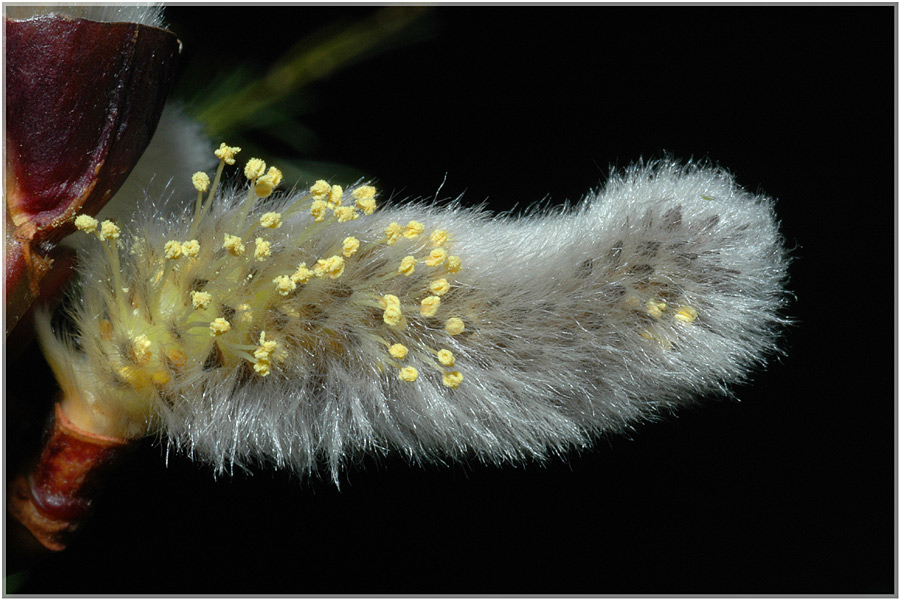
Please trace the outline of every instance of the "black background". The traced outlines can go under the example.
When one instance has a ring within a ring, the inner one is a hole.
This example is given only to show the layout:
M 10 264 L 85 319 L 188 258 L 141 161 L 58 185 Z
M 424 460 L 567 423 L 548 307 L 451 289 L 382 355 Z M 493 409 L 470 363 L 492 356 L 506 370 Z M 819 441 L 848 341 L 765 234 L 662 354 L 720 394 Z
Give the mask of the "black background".
M 306 90 L 315 107 L 301 118 L 319 138 L 305 158 L 347 163 L 377 178 L 381 188 L 401 195 L 429 197 L 447 179 L 440 193 L 500 210 L 544 200 L 573 201 L 606 178 L 609 168 L 664 155 L 712 159 L 731 170 L 743 186 L 775 196 L 785 238 L 794 251 L 790 287 L 797 297 L 788 311 L 798 322 L 783 338 L 787 355 L 734 391 L 740 402 L 713 400 L 561 460 L 503 468 L 469 465 L 410 467 L 401 460 L 368 461 L 346 472 L 340 492 L 329 481 L 298 481 L 287 473 L 262 470 L 215 480 L 209 469 L 174 455 L 165 463 L 160 446 L 146 442 L 111 480 L 93 519 L 67 551 L 34 562 L 21 578 L 21 593 L 322 594 L 347 593 L 682 594 L 895 593 L 895 267 L 895 7 L 442 7 L 428 13 L 419 39 L 343 70 Z M 222 71 L 241 56 L 264 64 L 323 22 L 360 19 L 374 8 L 246 7 L 173 7 L 168 16 L 190 62 L 199 45 L 222 50 L 208 69 Z M 21 367 L 6 365 L 9 393 L 27 394 Z M 7 547 L 7 575 L 29 564 Z M 33 394 L 35 412 L 48 412 L 50 399 Z

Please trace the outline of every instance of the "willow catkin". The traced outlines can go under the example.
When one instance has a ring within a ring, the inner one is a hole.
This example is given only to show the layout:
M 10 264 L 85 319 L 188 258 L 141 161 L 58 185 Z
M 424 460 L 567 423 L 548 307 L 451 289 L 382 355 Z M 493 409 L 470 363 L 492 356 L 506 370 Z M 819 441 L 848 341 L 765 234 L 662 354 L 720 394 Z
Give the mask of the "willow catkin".
M 785 296 L 786 257 L 770 199 L 743 191 L 725 171 L 710 166 L 667 161 L 636 165 L 613 176 L 602 191 L 591 193 L 574 209 L 538 212 L 523 217 L 499 216 L 478 209 L 413 203 L 376 210 L 377 191 L 370 185 L 343 187 L 320 181 L 308 189 L 270 196 L 281 175 L 256 158 L 245 165 L 248 187 L 216 186 L 237 150 L 221 145 L 218 175 L 196 174 L 197 203 L 174 215 L 152 205 L 138 212 L 126 233 L 113 223 L 78 217 L 79 228 L 98 237 L 82 252 L 82 276 L 70 334 L 53 335 L 46 315 L 39 324 L 44 350 L 64 390 L 73 391 L 130 437 L 164 434 L 173 446 L 224 471 L 261 462 L 309 474 L 326 464 L 336 482 L 346 459 L 366 453 L 400 452 L 414 462 L 473 457 L 494 463 L 540 457 L 589 444 L 599 434 L 619 431 L 700 396 L 725 392 L 775 350 Z

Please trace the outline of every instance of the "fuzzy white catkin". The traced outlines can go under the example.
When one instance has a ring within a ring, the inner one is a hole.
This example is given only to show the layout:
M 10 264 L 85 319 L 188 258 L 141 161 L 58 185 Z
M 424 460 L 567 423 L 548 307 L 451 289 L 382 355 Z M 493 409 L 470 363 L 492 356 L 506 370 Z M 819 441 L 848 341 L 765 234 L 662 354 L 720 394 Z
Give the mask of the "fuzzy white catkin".
M 306 210 L 286 216 L 281 226 L 267 231 L 272 257 L 254 267 L 255 280 L 269 283 L 280 273 L 290 274 L 304 255 L 308 266 L 331 254 L 351 235 L 362 242 L 359 253 L 346 259 L 344 273 L 332 281 L 326 277 L 287 291 L 285 308 L 267 312 L 265 331 L 285 352 L 264 378 L 247 366 L 214 367 L 205 355 L 151 399 L 144 434 L 161 433 L 177 448 L 222 470 L 267 463 L 304 474 L 326 465 L 336 483 L 345 462 L 363 454 L 397 452 L 415 463 L 472 458 L 494 463 L 546 457 L 590 444 L 598 435 L 619 432 L 705 395 L 725 393 L 774 352 L 783 319 L 787 258 L 770 199 L 741 189 L 728 172 L 705 164 L 680 165 L 670 160 L 633 166 L 613 176 L 602 190 L 588 194 L 576 208 L 537 212 L 523 217 L 499 216 L 458 205 L 397 204 L 358 219 L 311 229 L 313 219 Z M 70 384 L 90 391 L 100 404 L 123 403 L 127 393 L 109 377 L 108 355 L 93 340 L 104 335 L 96 325 L 110 312 L 109 267 L 103 252 L 88 244 L 75 323 L 74 341 L 51 336 L 48 318 L 41 320 L 42 342 L 58 376 L 68 363 Z M 196 233 L 201 248 L 197 264 L 220 259 L 222 240 L 242 206 L 245 191 L 232 189 L 222 192 Z M 167 240 L 186 240 L 193 210 L 172 216 L 158 206 L 141 211 L 130 230 L 146 247 L 161 248 Z M 122 277 L 135 294 L 149 296 L 155 267 L 146 252 L 122 253 Z M 447 253 L 460 258 L 461 270 L 427 266 L 430 232 L 448 231 Z M 397 295 L 409 320 L 404 327 L 387 325 L 380 307 L 359 308 L 365 298 Z M 195 272 L 193 282 L 231 306 L 209 313 L 230 316 L 243 291 L 216 287 L 215 273 Z M 450 282 L 433 319 L 415 310 L 438 270 Z M 422 236 L 384 244 L 386 227 L 413 221 L 424 224 Z M 454 355 L 453 371 L 464 375 L 458 387 L 447 387 L 434 353 L 444 348 Z M 299 191 L 256 207 L 250 218 L 291 205 Z M 387 345 L 402 341 L 410 352 L 399 364 L 389 357 Z M 449 317 L 461 318 L 466 331 L 452 336 L 442 327 Z M 395 273 L 405 256 L 418 257 L 410 277 Z M 403 364 L 417 368 L 418 378 L 406 382 L 396 375 Z M 179 301 L 188 304 L 186 286 Z

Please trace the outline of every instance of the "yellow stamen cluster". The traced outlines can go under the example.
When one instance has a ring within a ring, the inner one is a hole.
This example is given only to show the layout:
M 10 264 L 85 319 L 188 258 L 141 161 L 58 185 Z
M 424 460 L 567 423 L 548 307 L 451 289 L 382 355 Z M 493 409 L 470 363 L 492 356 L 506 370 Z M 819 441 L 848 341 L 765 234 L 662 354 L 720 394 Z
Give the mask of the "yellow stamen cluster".
M 367 186 L 361 186 L 354 190 L 353 195 L 356 207 L 363 211 L 364 214 L 369 215 L 373 213 L 376 208 L 376 204 L 374 197 L 376 193 L 376 189 L 372 186 L 365 185 Z
M 343 191 L 342 186 L 338 185 L 332 185 L 330 191 L 327 201 L 329 209 L 333 209 L 342 205 Z
M 400 343 L 396 343 L 391 345 L 389 349 L 389 354 L 393 357 L 400 360 L 404 359 L 408 353 L 408 348 L 404 345 Z
M 461 334 L 465 329 L 465 325 L 461 318 L 455 317 L 450 317 L 445 323 L 445 329 L 449 334 L 454 336 Z
M 398 272 L 406 276 L 412 275 L 415 269 L 416 261 L 415 257 L 411 256 L 407 256 L 402 259 L 400 266 L 398 267 Z
M 164 247 L 164 252 L 165 258 L 172 260 L 176 260 L 182 256 L 182 243 L 175 241 L 167 241 Z
M 354 237 L 348 237 L 343 240 L 342 248 L 342 252 L 345 257 L 350 257 L 359 249 L 360 243 L 358 239 Z
M 283 177 L 281 171 L 274 167 L 270 167 L 266 174 L 258 178 L 255 184 L 255 193 L 261 198 L 268 197 L 280 183 Z
M 193 240 L 183 243 L 173 240 L 167 242 L 164 246 L 164 255 L 166 259 L 176 260 L 182 256 L 190 258 L 196 258 L 199 256 L 200 246 L 198 240 Z
M 258 262 L 262 262 L 266 260 L 271 254 L 271 243 L 262 238 L 257 237 L 255 241 L 255 247 L 254 256 Z
M 241 147 L 228 147 L 225 143 L 221 143 L 220 147 L 214 152 L 215 156 L 228 165 L 235 165 L 235 156 L 241 151 Z
M 253 181 L 264 175 L 266 170 L 266 165 L 263 160 L 256 158 L 251 158 L 245 166 L 244 172 L 246 179 Z
M 305 262 L 300 264 L 294 274 L 291 275 L 291 279 L 294 283 L 298 283 L 307 284 L 314 274 L 311 270 L 307 268 L 306 264 Z
M 439 247 L 445 244 L 448 240 L 448 234 L 446 230 L 439 229 L 432 232 L 430 236 L 430 240 L 433 245 Z
M 261 376 L 268 376 L 271 370 L 271 357 L 277 346 L 277 341 L 273 340 L 266 340 L 266 333 L 262 330 L 259 340 L 259 346 L 254 352 L 254 358 L 256 359 L 254 363 L 254 370 Z
M 151 350 L 152 342 L 148 339 L 146 335 L 140 335 L 131 340 L 131 353 L 136 363 L 142 366 L 146 366 L 150 361 L 152 354 Z
M 282 296 L 286 296 L 296 289 L 297 285 L 295 281 L 290 277 L 284 275 L 276 277 L 273 281 L 275 284 L 277 292 Z
M 345 267 L 345 263 L 343 257 L 335 255 L 325 259 L 319 259 L 313 269 L 314 274 L 318 277 L 322 277 L 327 276 L 333 279 L 340 277 L 343 273 Z
M 83 214 L 76 217 L 74 223 L 77 229 L 86 233 L 92 233 L 97 231 L 98 223 L 97 219 Z
M 425 228 L 423 224 L 417 221 L 412 220 L 411 219 L 403 230 L 403 236 L 408 239 L 415 239 L 424 232 Z
M 430 267 L 434 267 L 438 266 L 443 263 L 447 256 L 447 252 L 442 248 L 437 248 L 432 250 L 428 258 L 424 261 L 426 265 Z
M 433 317 L 437 312 L 441 302 L 440 298 L 437 296 L 428 296 L 421 301 L 420 312 L 424 317 Z
M 458 371 L 452 371 L 443 374 L 442 381 L 445 386 L 455 389 L 459 387 L 463 380 L 463 375 Z
M 211 293 L 200 291 L 191 291 L 192 306 L 196 309 L 203 310 L 208 307 L 212 299 Z
M 101 223 L 100 236 L 101 241 L 110 239 L 117 240 L 120 236 L 120 229 L 116 224 L 109 220 L 106 220 Z
M 452 352 L 446 349 L 441 349 L 437 354 L 438 360 L 443 366 L 450 367 L 454 366 L 455 362 L 455 358 Z
M 202 172 L 195 172 L 192 177 L 192 183 L 194 187 L 198 192 L 203 193 L 208 191 L 210 183 L 210 178 L 206 173 Z
M 342 222 L 341 223 L 357 219 L 359 216 L 354 207 L 350 206 L 336 206 L 334 209 L 334 214 L 337 218 L 338 222 Z
M 192 240 L 183 243 L 181 248 L 183 255 L 189 258 L 196 258 L 199 256 L 200 248 L 199 242 L 196 240 Z
M 440 278 L 431 282 L 429 286 L 429 290 L 433 294 L 437 296 L 441 296 L 448 292 L 450 288 L 448 281 L 444 278 Z
M 382 297 L 382 305 L 384 309 L 383 318 L 385 323 L 391 326 L 395 326 L 399 324 L 402 318 L 402 314 L 400 302 L 397 296 L 388 294 Z
M 693 308 L 689 306 L 685 305 L 680 308 L 675 314 L 673 318 L 681 322 L 689 324 L 694 322 L 698 316 L 698 312 Z
M 263 214 L 260 218 L 260 225 L 265 228 L 275 229 L 281 227 L 283 223 L 281 214 L 277 212 L 268 212 Z
M 316 222 L 323 222 L 327 212 L 327 203 L 323 200 L 315 200 L 312 204 L 310 208 L 310 213 L 314 218 Z
M 461 259 L 457 256 L 448 256 L 446 263 L 446 268 L 448 272 L 453 273 L 459 272 L 461 269 Z
M 387 226 L 385 230 L 385 234 L 387 238 L 386 243 L 388 245 L 392 245 L 398 241 L 402 236 L 403 229 L 401 227 L 398 222 L 392 222 Z
M 225 319 L 220 317 L 215 319 L 211 322 L 209 328 L 213 337 L 222 335 L 226 333 L 231 329 L 231 324 Z
M 242 256 L 245 251 L 245 246 L 242 242 L 241 237 L 232 235 L 226 233 L 223 247 L 235 256 Z
M 663 312 L 666 308 L 666 303 L 661 301 L 648 300 L 645 306 L 647 313 L 658 320 L 661 317 Z
M 409 382 L 414 382 L 418 377 L 418 372 L 416 368 L 409 366 L 401 368 L 399 373 L 399 377 L 402 381 Z
M 319 180 L 309 189 L 312 196 L 315 201 L 324 201 L 329 196 L 331 189 L 330 184 L 323 180 Z

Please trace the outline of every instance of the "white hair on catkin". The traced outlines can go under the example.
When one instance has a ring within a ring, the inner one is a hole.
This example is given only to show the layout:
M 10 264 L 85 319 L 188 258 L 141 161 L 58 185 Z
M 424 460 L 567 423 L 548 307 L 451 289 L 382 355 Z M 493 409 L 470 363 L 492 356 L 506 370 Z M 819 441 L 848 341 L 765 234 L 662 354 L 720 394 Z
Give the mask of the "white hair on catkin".
M 245 191 L 232 188 L 220 193 L 203 221 L 192 231 L 192 210 L 172 216 L 156 206 L 140 212 L 133 227 L 134 242 L 122 254 L 121 274 L 134 306 L 150 305 L 147 326 L 117 315 L 106 254 L 93 249 L 84 262 L 80 306 L 74 311 L 76 335 L 83 352 L 50 337 L 46 318 L 42 337 L 51 363 L 71 362 L 79 387 L 89 387 L 98 404 L 120 403 L 127 385 L 143 390 L 123 413 L 140 425 L 131 434 L 163 433 L 174 447 L 223 471 L 264 462 L 310 474 L 326 464 L 335 482 L 349 458 L 395 451 L 415 462 L 475 459 L 495 463 L 543 457 L 590 444 L 598 435 L 618 432 L 705 395 L 725 393 L 774 352 L 783 317 L 787 258 L 770 199 L 744 191 L 726 171 L 707 165 L 666 160 L 629 167 L 573 208 L 513 217 L 460 206 L 396 205 L 356 219 L 317 223 L 308 210 L 293 211 L 307 191 L 293 191 L 252 210 L 250 221 L 277 213 L 279 225 L 241 236 L 241 258 L 229 237 L 240 225 Z M 171 269 L 186 269 L 163 294 L 155 292 L 152 281 L 172 277 L 160 254 L 168 240 L 198 240 L 197 257 Z M 131 372 L 155 354 L 166 355 L 154 387 Z M 262 243 L 266 259 L 253 261 L 254 236 L 265 230 Z M 232 329 L 209 334 L 218 314 Z M 337 261 L 349 238 L 360 247 Z M 208 304 L 188 306 L 202 292 Z M 184 309 L 193 316 L 176 320 Z

